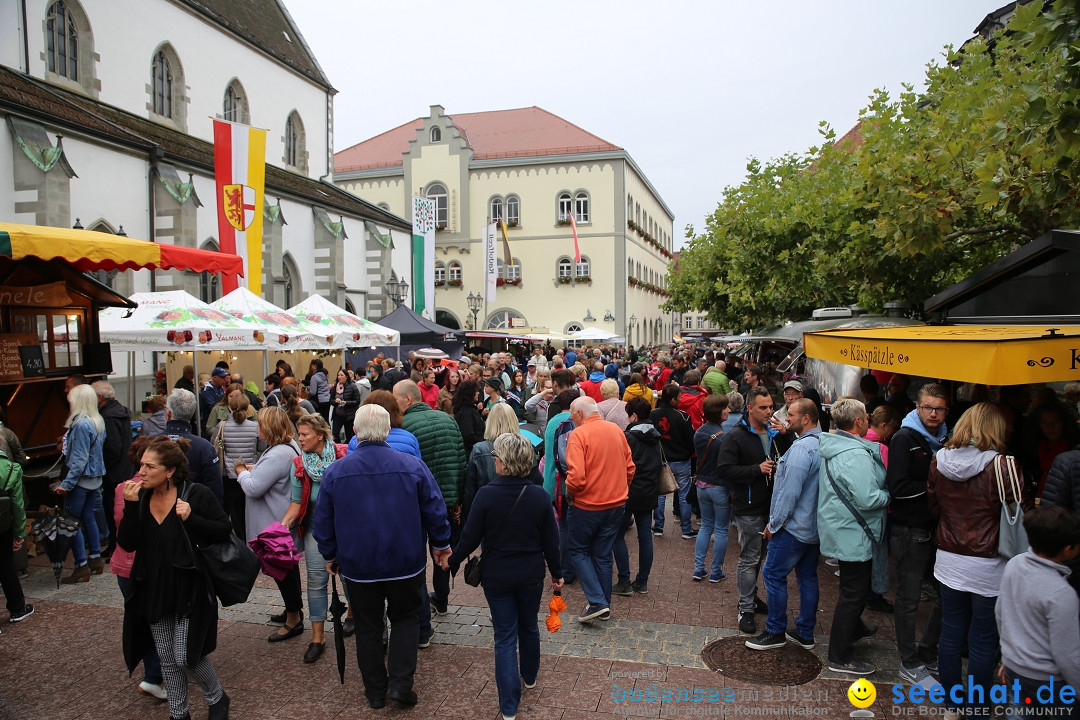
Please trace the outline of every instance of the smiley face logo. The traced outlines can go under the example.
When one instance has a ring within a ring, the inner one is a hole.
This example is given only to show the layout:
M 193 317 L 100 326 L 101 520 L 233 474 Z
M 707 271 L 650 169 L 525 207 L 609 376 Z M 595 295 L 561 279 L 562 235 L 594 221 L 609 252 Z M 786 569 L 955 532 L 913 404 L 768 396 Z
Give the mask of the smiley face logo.
M 866 679 L 860 678 L 851 684 L 847 693 L 849 700 L 854 707 L 862 709 L 867 708 L 875 702 L 876 698 L 876 689 L 874 685 Z

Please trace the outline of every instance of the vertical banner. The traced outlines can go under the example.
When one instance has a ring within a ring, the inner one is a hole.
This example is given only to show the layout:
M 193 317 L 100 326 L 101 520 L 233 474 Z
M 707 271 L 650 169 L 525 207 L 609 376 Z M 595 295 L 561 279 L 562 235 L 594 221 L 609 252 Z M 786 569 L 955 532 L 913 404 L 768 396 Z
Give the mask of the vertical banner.
M 581 258 L 578 234 L 576 227 L 576 219 L 572 211 L 568 216 L 572 230 L 574 245 L 574 255 L 576 264 L 581 264 Z M 574 273 L 576 276 L 577 270 L 575 265 Z
M 261 296 L 262 264 L 262 231 L 265 175 L 266 131 L 248 126 L 214 119 L 214 157 L 218 222 L 219 247 L 222 252 L 239 255 L 244 261 L 244 274 L 247 288 L 253 293 Z M 237 276 L 227 275 L 222 277 L 222 291 L 227 294 L 238 287 Z
M 412 239 L 411 252 L 413 279 L 413 311 L 434 321 L 435 312 L 434 303 L 435 228 L 435 200 L 413 196 L 412 211 Z
M 496 299 L 496 293 L 498 273 L 496 254 L 496 223 L 486 224 L 483 242 L 483 248 L 485 301 L 486 305 L 492 305 Z

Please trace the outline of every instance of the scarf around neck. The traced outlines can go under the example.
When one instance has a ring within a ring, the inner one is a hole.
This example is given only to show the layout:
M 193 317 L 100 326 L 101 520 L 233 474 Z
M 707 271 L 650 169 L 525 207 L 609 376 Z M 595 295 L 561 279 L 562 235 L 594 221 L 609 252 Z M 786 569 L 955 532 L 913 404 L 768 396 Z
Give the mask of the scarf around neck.
M 330 441 L 325 441 L 323 451 L 321 455 L 315 453 L 303 452 L 303 464 L 308 474 L 314 482 L 321 482 L 321 478 L 326 468 L 336 460 L 336 448 L 334 443 Z

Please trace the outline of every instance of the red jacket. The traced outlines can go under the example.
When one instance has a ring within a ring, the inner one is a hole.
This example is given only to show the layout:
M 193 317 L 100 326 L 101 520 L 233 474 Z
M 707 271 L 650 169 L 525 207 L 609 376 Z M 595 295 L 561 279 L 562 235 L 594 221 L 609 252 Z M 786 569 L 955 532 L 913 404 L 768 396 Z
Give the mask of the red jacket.
M 710 394 L 707 389 L 699 385 L 682 387 L 679 397 L 678 404 L 678 408 L 689 415 L 694 432 L 704 424 L 704 419 L 702 407 L 704 399 Z
M 653 385 L 653 390 L 660 392 L 668 384 L 673 370 L 669 367 L 664 367 L 657 377 Z

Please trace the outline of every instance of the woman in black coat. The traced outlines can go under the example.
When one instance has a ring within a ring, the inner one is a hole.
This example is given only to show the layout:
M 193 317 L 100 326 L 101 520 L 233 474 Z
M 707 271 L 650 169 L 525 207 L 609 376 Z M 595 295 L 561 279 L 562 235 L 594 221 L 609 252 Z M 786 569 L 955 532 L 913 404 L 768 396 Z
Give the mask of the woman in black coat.
M 453 398 L 454 417 L 458 424 L 464 445 L 465 457 L 468 458 L 474 445 L 484 440 L 485 430 L 485 421 L 478 409 L 480 387 L 475 381 L 467 380 L 460 384 Z
M 354 435 L 353 425 L 356 412 L 361 402 L 360 391 L 354 382 L 350 380 L 345 370 L 341 368 L 336 375 L 336 383 L 330 384 L 330 405 L 333 409 L 332 422 L 332 432 L 336 443 L 340 437 L 340 431 L 344 429 L 344 441 L 347 445 Z
M 662 436 L 650 421 L 651 405 L 642 397 L 635 397 L 626 403 L 626 411 L 630 420 L 625 433 L 636 469 L 634 477 L 629 488 L 628 499 L 620 531 L 617 535 L 613 552 L 619 580 L 613 589 L 614 594 L 629 596 L 636 592 L 647 595 L 649 577 L 653 560 L 653 544 L 650 519 L 658 504 L 659 480 L 662 464 L 660 445 Z M 636 522 L 639 554 L 639 566 L 635 580 L 630 582 L 629 554 L 624 533 Z
M 216 647 L 217 602 L 209 582 L 198 565 L 192 547 L 226 541 L 233 527 L 211 490 L 189 481 L 185 439 L 174 441 L 167 436 L 156 436 L 146 446 L 139 471 L 142 484 L 128 483 L 123 486 L 125 504 L 116 542 L 125 550 L 136 553 L 130 576 L 130 590 L 125 602 L 123 649 L 128 672 L 133 671 L 147 651 L 155 646 L 160 657 L 171 717 L 176 720 L 190 720 L 187 692 L 188 673 L 199 683 L 209 707 L 209 720 L 227 720 L 229 703 L 208 656 Z

